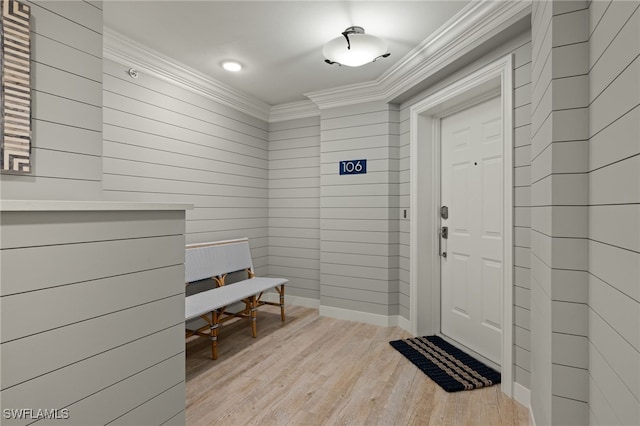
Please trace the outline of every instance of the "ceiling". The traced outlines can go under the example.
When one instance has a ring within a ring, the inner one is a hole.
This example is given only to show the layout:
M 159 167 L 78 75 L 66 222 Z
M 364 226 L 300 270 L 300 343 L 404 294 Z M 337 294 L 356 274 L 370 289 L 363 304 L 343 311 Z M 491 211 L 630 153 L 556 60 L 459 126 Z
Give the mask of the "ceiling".
M 470 3 L 462 0 L 450 1 L 421 0 L 405 1 L 234 1 L 148 1 L 104 1 L 104 26 L 119 33 L 215 80 L 273 106 L 304 100 L 304 94 L 374 80 L 382 75 Z M 387 41 L 390 57 L 356 68 L 325 64 L 322 52 L 323 45 L 352 25 L 363 26 L 366 32 Z M 245 66 L 239 74 L 225 71 L 220 65 L 223 60 L 236 60 Z

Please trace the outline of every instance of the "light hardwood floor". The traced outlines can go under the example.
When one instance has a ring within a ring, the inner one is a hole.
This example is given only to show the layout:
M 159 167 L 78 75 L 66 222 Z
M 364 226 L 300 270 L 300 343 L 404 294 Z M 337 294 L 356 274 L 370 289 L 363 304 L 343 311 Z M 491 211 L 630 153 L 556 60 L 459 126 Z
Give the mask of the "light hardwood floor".
M 210 360 L 210 343 L 203 338 L 187 342 L 186 369 L 186 420 L 188 425 L 222 424 L 227 425 L 470 425 L 528 425 L 528 409 L 501 393 L 498 386 L 471 391 L 452 393 L 445 392 L 389 345 L 388 341 L 411 336 L 398 327 L 388 328 L 318 316 L 318 310 L 294 306 L 287 306 L 287 321 L 281 324 L 278 308 L 267 306 L 258 311 L 258 338 L 251 338 L 249 322 L 240 320 L 221 326 L 218 361 Z

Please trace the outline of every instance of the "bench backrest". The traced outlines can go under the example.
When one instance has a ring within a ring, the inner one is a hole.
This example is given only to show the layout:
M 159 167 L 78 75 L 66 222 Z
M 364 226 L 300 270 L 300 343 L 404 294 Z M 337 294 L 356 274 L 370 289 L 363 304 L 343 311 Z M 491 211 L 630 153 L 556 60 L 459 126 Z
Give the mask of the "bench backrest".
M 253 272 L 253 268 L 249 245 L 248 238 L 202 243 L 190 244 L 186 246 L 185 257 L 185 282 L 187 283 L 223 275 L 229 273 L 249 269 Z

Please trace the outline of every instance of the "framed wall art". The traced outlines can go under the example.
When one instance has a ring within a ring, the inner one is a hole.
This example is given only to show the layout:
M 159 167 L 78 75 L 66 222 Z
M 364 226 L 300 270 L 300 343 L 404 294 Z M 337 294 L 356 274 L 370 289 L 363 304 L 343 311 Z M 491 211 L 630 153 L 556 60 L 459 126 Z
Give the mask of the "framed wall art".
M 2 12 L 0 18 L 0 35 L 1 39 L 0 66 L 2 72 L 0 98 L 0 171 L 6 173 L 28 174 L 32 172 L 31 139 L 31 70 L 30 57 L 31 53 L 30 32 L 30 6 L 15 0 L 0 0 Z

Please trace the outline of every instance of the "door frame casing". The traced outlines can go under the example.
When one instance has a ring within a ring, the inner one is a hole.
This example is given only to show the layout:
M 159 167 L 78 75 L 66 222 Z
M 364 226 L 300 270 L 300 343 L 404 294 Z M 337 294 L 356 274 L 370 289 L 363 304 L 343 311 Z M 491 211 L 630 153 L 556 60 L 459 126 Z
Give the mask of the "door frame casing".
M 513 391 L 513 148 L 513 57 L 509 54 L 450 84 L 410 107 L 410 209 L 411 213 L 410 234 L 410 314 L 411 334 L 420 335 L 440 333 L 440 259 L 438 250 L 440 219 L 438 212 L 440 205 L 440 118 L 444 115 L 481 101 L 494 93 L 500 95 L 503 132 L 503 286 L 501 390 L 510 397 Z M 429 312 L 418 313 L 418 306 L 428 306 Z

